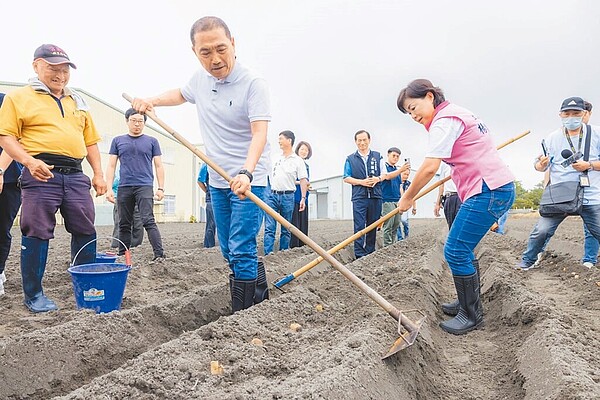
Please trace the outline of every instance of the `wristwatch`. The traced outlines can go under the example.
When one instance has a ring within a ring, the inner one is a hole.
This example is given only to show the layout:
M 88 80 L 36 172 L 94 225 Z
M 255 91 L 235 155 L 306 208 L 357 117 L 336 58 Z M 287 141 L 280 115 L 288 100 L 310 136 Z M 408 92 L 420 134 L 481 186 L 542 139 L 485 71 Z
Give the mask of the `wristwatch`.
M 5 171 L 1 168 L 0 169 L 0 176 L 3 176 Z
M 253 176 L 251 172 L 246 169 L 241 169 L 238 174 L 239 175 L 244 174 L 242 175 L 246 175 L 249 179 L 250 182 L 252 182 L 253 178 Z

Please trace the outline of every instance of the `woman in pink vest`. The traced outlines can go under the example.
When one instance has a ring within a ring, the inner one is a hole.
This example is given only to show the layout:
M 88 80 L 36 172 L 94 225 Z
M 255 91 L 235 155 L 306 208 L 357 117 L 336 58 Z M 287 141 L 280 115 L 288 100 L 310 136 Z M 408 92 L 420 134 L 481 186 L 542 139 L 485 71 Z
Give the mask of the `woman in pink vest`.
M 446 101 L 442 90 L 424 78 L 412 82 L 400 92 L 397 102 L 400 111 L 411 116 L 415 121 L 423 125 L 427 131 L 428 149 L 423 163 L 416 173 L 411 185 L 399 202 L 398 207 L 402 212 L 409 210 L 417 193 L 433 178 L 442 161 L 451 166 L 451 177 L 456 185 L 459 197 L 463 203 L 448 234 L 444 250 L 444 255 L 453 275 L 458 301 L 443 305 L 443 311 L 456 317 L 439 324 L 444 331 L 454 334 L 462 334 L 477 328 L 483 324 L 483 312 L 480 297 L 479 273 L 474 266 L 474 249 L 494 223 L 512 206 L 515 196 L 514 177 L 500 157 L 484 123 L 468 110 Z

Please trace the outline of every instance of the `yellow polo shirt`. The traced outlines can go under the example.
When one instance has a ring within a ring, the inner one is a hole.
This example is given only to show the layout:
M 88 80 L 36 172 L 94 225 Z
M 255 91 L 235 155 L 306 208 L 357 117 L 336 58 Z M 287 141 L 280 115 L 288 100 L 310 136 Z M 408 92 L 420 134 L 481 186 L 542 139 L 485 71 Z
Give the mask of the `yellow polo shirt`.
M 50 94 L 36 91 L 29 85 L 15 90 L 5 95 L 4 102 L 0 110 L 0 135 L 9 135 L 14 136 L 28 153 L 33 156 L 42 153 L 56 154 L 81 159 L 87 155 L 86 147 L 97 143 L 102 140 L 88 111 L 79 110 L 74 99 L 70 96 L 64 96 L 60 100 L 64 113 L 64 117 L 57 102 Z

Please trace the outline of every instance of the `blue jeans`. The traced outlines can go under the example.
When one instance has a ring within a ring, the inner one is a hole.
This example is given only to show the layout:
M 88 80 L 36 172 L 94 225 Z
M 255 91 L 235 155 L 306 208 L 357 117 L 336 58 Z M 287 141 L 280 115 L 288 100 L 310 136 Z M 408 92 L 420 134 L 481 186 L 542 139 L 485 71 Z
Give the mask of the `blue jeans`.
M 591 233 L 585 224 L 583 225 L 585 238 L 584 241 L 584 255 L 582 259 L 582 263 L 589 262 L 595 265 L 597 263 L 597 259 L 600 246 L 598 241 Z
M 289 222 L 291 223 L 294 209 L 294 193 L 280 194 L 272 193 L 266 201 L 267 204 Z M 265 255 L 272 253 L 274 245 L 277 226 L 276 220 L 267 214 L 265 218 L 264 249 Z M 291 232 L 283 226 L 281 226 L 279 249 L 284 250 L 289 249 L 291 237 Z
M 498 224 L 498 229 L 497 227 L 496 233 L 501 234 L 505 234 L 506 230 L 505 229 L 505 225 L 508 218 L 508 212 L 507 212 L 501 216 L 497 222 Z
M 211 199 L 221 252 L 228 263 L 235 278 L 241 280 L 253 280 L 257 278 L 257 270 L 258 262 L 256 237 L 260 227 L 264 213 L 254 202 L 247 198 L 242 200 L 229 189 L 221 189 L 210 186 Z M 265 187 L 253 186 L 251 192 L 262 200 L 265 193 Z
M 485 182 L 482 185 L 482 192 L 466 200 L 461 206 L 449 232 L 444 249 L 444 255 L 453 275 L 463 276 L 473 274 L 475 269 L 472 263 L 475 248 L 491 227 L 503 214 L 509 210 L 515 200 L 515 186 L 512 182 L 491 191 Z
M 402 214 L 400 218 L 400 224 L 397 231 L 397 237 L 398 241 L 408 238 L 410 229 L 409 228 L 409 217 L 408 212 L 411 212 L 408 210 Z
M 206 222 L 204 236 L 204 240 L 203 244 L 204 248 L 210 248 L 215 247 L 215 233 L 216 227 L 212 205 L 210 201 L 206 203 Z
M 537 254 L 543 250 L 549 238 L 553 236 L 557 228 L 566 217 L 540 217 L 529 237 L 527 248 L 523 255 L 523 260 L 526 265 L 532 265 L 537 259 Z M 589 231 L 596 239 L 600 238 L 600 205 L 584 205 L 580 215 Z
M 354 233 L 358 232 L 379 219 L 381 217 L 382 205 L 382 199 L 364 198 L 352 201 L 353 209 Z M 376 229 L 372 229 L 371 231 L 354 241 L 354 249 L 355 257 L 359 258 L 375 251 L 376 237 Z

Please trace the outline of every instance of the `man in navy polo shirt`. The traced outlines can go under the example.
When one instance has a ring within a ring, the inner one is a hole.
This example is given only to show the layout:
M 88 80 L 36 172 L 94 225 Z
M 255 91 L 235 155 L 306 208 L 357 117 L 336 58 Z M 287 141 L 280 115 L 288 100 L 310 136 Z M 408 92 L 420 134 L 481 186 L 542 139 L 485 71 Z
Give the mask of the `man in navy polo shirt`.
M 382 157 L 379 152 L 370 150 L 370 133 L 364 130 L 359 130 L 354 136 L 358 150 L 347 157 L 344 168 L 344 182 L 352 185 L 352 195 L 351 199 L 353 207 L 354 233 L 360 231 L 380 218 L 382 207 L 382 192 L 381 181 L 385 179 L 386 174 L 382 172 Z M 374 229 L 354 241 L 354 252 L 357 259 L 375 251 L 376 230 Z
M 22 166 L 10 158 L 0 147 L 0 296 L 4 295 L 4 282 L 6 281 L 5 270 L 6 262 L 9 256 L 12 236 L 10 231 L 21 204 L 21 192 L 17 182 L 21 172 Z M 4 98 L 4 94 L 0 92 L 0 107 Z
M 271 119 L 269 96 L 267 84 L 236 60 L 234 39 L 224 21 L 216 17 L 203 17 L 194 23 L 190 32 L 192 49 L 202 66 L 183 87 L 171 90 L 154 97 L 143 99 L 134 99 L 132 106 L 142 113 L 157 106 L 179 105 L 188 102 L 195 104 L 204 141 L 207 155 L 233 178 L 228 182 L 213 170 L 209 169 L 211 197 L 221 251 L 230 266 L 230 286 L 233 312 L 245 309 L 268 298 L 268 289 L 264 265 L 258 261 L 256 236 L 262 223 L 263 213 L 258 206 L 245 197 L 247 190 L 264 200 L 270 161 L 267 135 L 268 123 Z
M 153 209 L 153 201 L 154 195 L 160 201 L 164 196 L 164 169 L 162 163 L 160 145 L 156 138 L 142 134 L 147 116 L 139 114 L 135 109 L 131 108 L 126 111 L 125 116 L 129 130 L 128 134 L 118 136 L 113 138 L 109 152 L 109 160 L 107 170 L 107 179 L 108 183 L 107 201 L 115 203 L 115 195 L 112 189 L 117 160 L 120 162 L 120 182 L 118 188 L 117 204 L 119 217 L 119 244 L 119 255 L 125 254 L 125 247 L 131 248 L 132 228 L 134 221 L 134 212 L 136 204 L 142 220 L 142 224 L 147 233 L 149 241 L 152 245 L 154 257 L 152 261 L 162 261 L 165 257 L 161 236 L 154 218 Z M 158 185 L 157 191 L 153 193 L 154 176 L 152 170 L 153 163 L 155 168 Z

